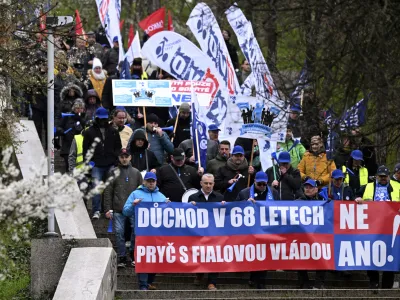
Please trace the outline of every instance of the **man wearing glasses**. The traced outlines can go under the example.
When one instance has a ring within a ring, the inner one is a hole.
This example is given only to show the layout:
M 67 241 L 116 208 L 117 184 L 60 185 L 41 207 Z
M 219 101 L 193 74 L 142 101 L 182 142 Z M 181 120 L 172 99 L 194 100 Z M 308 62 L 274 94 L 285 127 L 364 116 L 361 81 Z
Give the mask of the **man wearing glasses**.
M 386 166 L 383 165 L 378 168 L 375 182 L 369 183 L 364 187 L 366 189 L 360 188 L 360 192 L 363 193 L 362 198 L 358 196 L 355 200 L 356 202 L 361 203 L 364 201 L 393 201 L 400 202 L 400 184 L 394 181 L 389 179 L 390 171 Z M 381 288 L 384 289 L 389 289 L 393 287 L 394 281 L 394 272 L 386 271 L 383 272 Z M 370 288 L 375 289 L 379 288 L 379 271 L 367 271 L 368 276 L 370 281 Z

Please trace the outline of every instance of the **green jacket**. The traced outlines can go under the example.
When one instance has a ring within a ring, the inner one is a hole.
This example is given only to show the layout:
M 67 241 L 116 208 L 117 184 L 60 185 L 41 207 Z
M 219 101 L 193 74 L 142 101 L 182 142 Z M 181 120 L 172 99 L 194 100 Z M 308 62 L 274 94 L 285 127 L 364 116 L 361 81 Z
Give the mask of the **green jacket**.
M 306 151 L 305 147 L 299 142 L 298 144 L 293 147 L 294 143 L 293 139 L 288 141 L 282 142 L 278 142 L 277 147 L 277 153 L 285 151 L 290 152 L 291 160 L 291 164 L 293 168 L 297 169 L 298 164 L 299 164 L 302 159 L 304 154 Z

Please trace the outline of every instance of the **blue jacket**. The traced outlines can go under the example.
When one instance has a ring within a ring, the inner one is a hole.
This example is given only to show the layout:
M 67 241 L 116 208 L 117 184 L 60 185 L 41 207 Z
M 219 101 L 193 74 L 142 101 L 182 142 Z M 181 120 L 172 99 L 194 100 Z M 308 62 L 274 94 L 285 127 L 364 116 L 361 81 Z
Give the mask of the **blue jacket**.
M 147 131 L 147 136 L 148 142 L 150 145 L 150 149 L 155 155 L 160 165 L 164 164 L 164 151 L 168 153 L 168 154 L 172 154 L 174 147 L 173 143 L 170 140 L 168 136 L 164 131 L 161 137 L 157 134 L 152 132 Z M 141 130 L 144 132 L 145 128 L 142 128 L 135 130 L 130 139 L 128 143 L 128 145 L 130 145 L 133 139 L 133 137 L 137 131 Z
M 158 187 L 156 187 L 154 191 L 150 191 L 146 186 L 140 185 L 136 190 L 131 193 L 126 202 L 124 206 L 122 211 L 123 215 L 127 216 L 131 216 L 135 214 L 135 209 L 133 203 L 135 199 L 142 199 L 142 202 L 166 202 L 167 200 L 165 196 L 160 192 L 159 191 Z

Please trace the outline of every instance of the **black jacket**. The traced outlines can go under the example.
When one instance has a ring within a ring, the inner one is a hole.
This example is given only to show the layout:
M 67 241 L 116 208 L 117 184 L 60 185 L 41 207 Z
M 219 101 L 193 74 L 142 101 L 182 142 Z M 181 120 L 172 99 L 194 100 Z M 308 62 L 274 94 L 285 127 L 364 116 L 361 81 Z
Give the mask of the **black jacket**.
M 117 164 L 118 156 L 122 146 L 120 137 L 119 132 L 110 125 L 107 125 L 105 129 L 105 140 L 103 138 L 100 128 L 96 122 L 92 126 L 83 132 L 83 156 L 86 157 L 86 152 L 90 149 L 93 142 L 94 142 L 95 138 L 99 138 L 100 142 L 96 145 L 94 153 L 91 159 L 95 164 L 96 167 L 108 167 L 114 165 L 116 162 Z
M 215 184 L 214 189 L 218 191 L 224 195 L 224 201 L 235 201 L 239 192 L 247 187 L 248 177 L 249 175 L 248 171 L 248 167 L 239 171 L 232 170 L 228 165 L 226 165 L 218 169 L 215 179 Z M 240 178 L 236 183 L 231 193 L 227 189 L 231 186 L 228 182 L 236 176 L 237 174 L 241 174 L 245 177 Z M 250 178 L 250 182 L 252 182 L 252 178 Z
M 224 199 L 223 195 L 217 192 L 213 191 L 210 194 L 207 201 L 202 191 L 201 190 L 196 193 L 190 196 L 188 200 L 188 202 L 192 202 L 193 201 L 197 203 L 200 202 L 220 202 L 224 201 Z
M 103 69 L 105 69 L 109 75 L 113 75 L 117 73 L 117 68 L 119 61 L 119 48 L 117 48 L 113 47 L 113 48 L 106 52 L 103 56 L 102 61 Z
M 191 139 L 191 133 L 190 128 L 191 130 L 190 122 L 191 124 L 191 118 L 189 117 L 185 119 L 179 118 L 173 142 L 174 146 L 174 148 L 178 148 L 181 142 L 185 141 L 183 140 Z M 167 122 L 165 127 L 174 126 L 176 121 L 176 117 L 172 119 L 171 119 Z M 172 135 L 170 135 L 171 140 L 172 139 Z
M 130 144 L 128 144 L 128 149 L 132 156 L 131 165 L 141 171 L 145 170 L 149 171 L 156 168 L 160 166 L 160 165 L 155 155 L 152 151 L 147 149 L 148 147 L 148 142 L 145 136 L 144 131 L 140 130 L 136 130 L 133 134 Z M 135 141 L 139 139 L 143 139 L 144 141 L 143 147 L 140 148 L 135 145 Z
M 296 199 L 300 192 L 301 184 L 301 177 L 299 169 L 295 169 L 291 166 L 287 171 L 285 175 L 280 174 L 279 166 L 275 166 L 275 172 L 276 180 L 279 181 L 279 185 L 277 188 L 280 200 L 292 200 Z M 274 180 L 274 168 L 270 167 L 266 172 L 268 176 L 268 185 L 272 186 L 271 185 Z
M 250 198 L 250 191 L 251 187 L 248 187 L 239 192 L 238 197 L 237 195 L 236 201 L 240 201 L 247 200 Z M 266 191 L 262 192 L 258 191 L 255 187 L 255 200 L 260 201 L 265 201 L 267 196 L 268 190 L 267 188 Z M 270 188 L 274 200 L 279 200 L 279 195 L 276 189 Z
M 305 195 L 305 194 L 298 198 L 297 200 L 310 200 L 314 201 L 323 200 L 325 199 L 317 193 L 314 197 L 309 197 Z
M 85 126 L 85 115 L 83 114 L 79 115 L 75 114 L 74 116 L 70 116 L 62 118 L 58 127 L 57 126 L 56 135 L 58 136 L 62 136 L 63 138 L 60 153 L 61 156 L 69 154 L 71 145 L 75 135 L 80 134 L 82 130 Z M 65 134 L 63 133 L 69 131 Z M 76 123 L 79 122 L 79 125 Z M 73 128 L 70 130 L 68 129 Z
M 142 184 L 142 176 L 138 170 L 129 165 L 126 167 L 119 165 L 118 167 L 110 171 L 107 178 L 115 177 L 107 187 L 105 188 L 103 196 L 104 198 L 104 208 L 105 212 L 112 210 L 117 213 L 122 213 L 122 211 L 126 201 L 131 193 L 135 190 Z M 116 170 L 119 170 L 119 174 L 116 178 Z
M 115 108 L 113 105 L 113 97 L 112 84 L 112 80 L 116 79 L 120 79 L 119 78 L 117 75 L 113 75 L 108 77 L 107 77 L 106 81 L 104 85 L 103 90 L 101 97 L 102 102 L 102 106 L 110 111 L 111 111 Z
M 179 175 L 180 172 L 180 177 L 187 190 L 188 189 L 193 188 L 200 189 L 200 177 L 197 173 L 196 169 L 192 167 L 184 164 L 182 168 L 178 168 L 172 164 L 171 164 L 162 166 L 157 172 L 157 185 L 159 188 L 161 193 L 174 202 L 182 202 L 182 197 L 185 191 L 176 174 L 171 168 L 171 165 Z

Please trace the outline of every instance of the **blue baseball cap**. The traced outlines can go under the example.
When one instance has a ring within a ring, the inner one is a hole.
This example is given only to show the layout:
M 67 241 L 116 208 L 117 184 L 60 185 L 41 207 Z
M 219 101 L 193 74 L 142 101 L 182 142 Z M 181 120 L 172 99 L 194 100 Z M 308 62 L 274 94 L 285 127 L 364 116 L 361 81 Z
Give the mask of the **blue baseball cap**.
M 233 155 L 237 154 L 241 154 L 243 155 L 245 154 L 244 150 L 242 146 L 236 145 L 238 146 L 234 146 L 232 153 Z
M 294 104 L 290 107 L 290 111 L 292 112 L 296 112 L 300 113 L 301 111 L 301 106 L 298 104 Z
M 212 124 L 208 126 L 208 130 L 211 131 L 222 131 L 217 127 L 219 126 L 214 125 L 216 124 Z
M 361 160 L 359 161 L 363 160 L 363 155 L 362 151 L 358 150 L 353 150 L 351 153 L 351 157 L 355 160 Z
M 304 184 L 305 185 L 311 185 L 313 187 L 317 187 L 317 185 L 316 181 L 312 179 L 308 179 Z
M 144 180 L 148 180 L 150 179 L 157 180 L 156 174 L 152 172 L 147 172 L 144 177 Z
M 96 110 L 95 115 L 95 117 L 101 119 L 108 119 L 109 116 L 108 111 L 108 110 L 102 107 L 100 107 Z
M 124 106 L 118 106 L 117 105 L 116 110 L 121 110 L 126 111 Z
M 256 173 L 255 178 L 255 182 L 266 182 L 267 184 L 268 180 L 268 176 L 265 172 L 261 171 L 260 171 Z
M 280 151 L 278 159 L 279 163 L 289 163 L 291 162 L 291 158 L 289 153 L 285 151 L 281 152 Z
M 118 36 L 116 36 L 113 38 L 113 42 L 118 42 Z
M 345 178 L 345 176 L 343 172 L 341 171 L 343 170 L 337 169 L 333 171 L 332 174 L 332 178 L 336 179 L 341 178 Z

